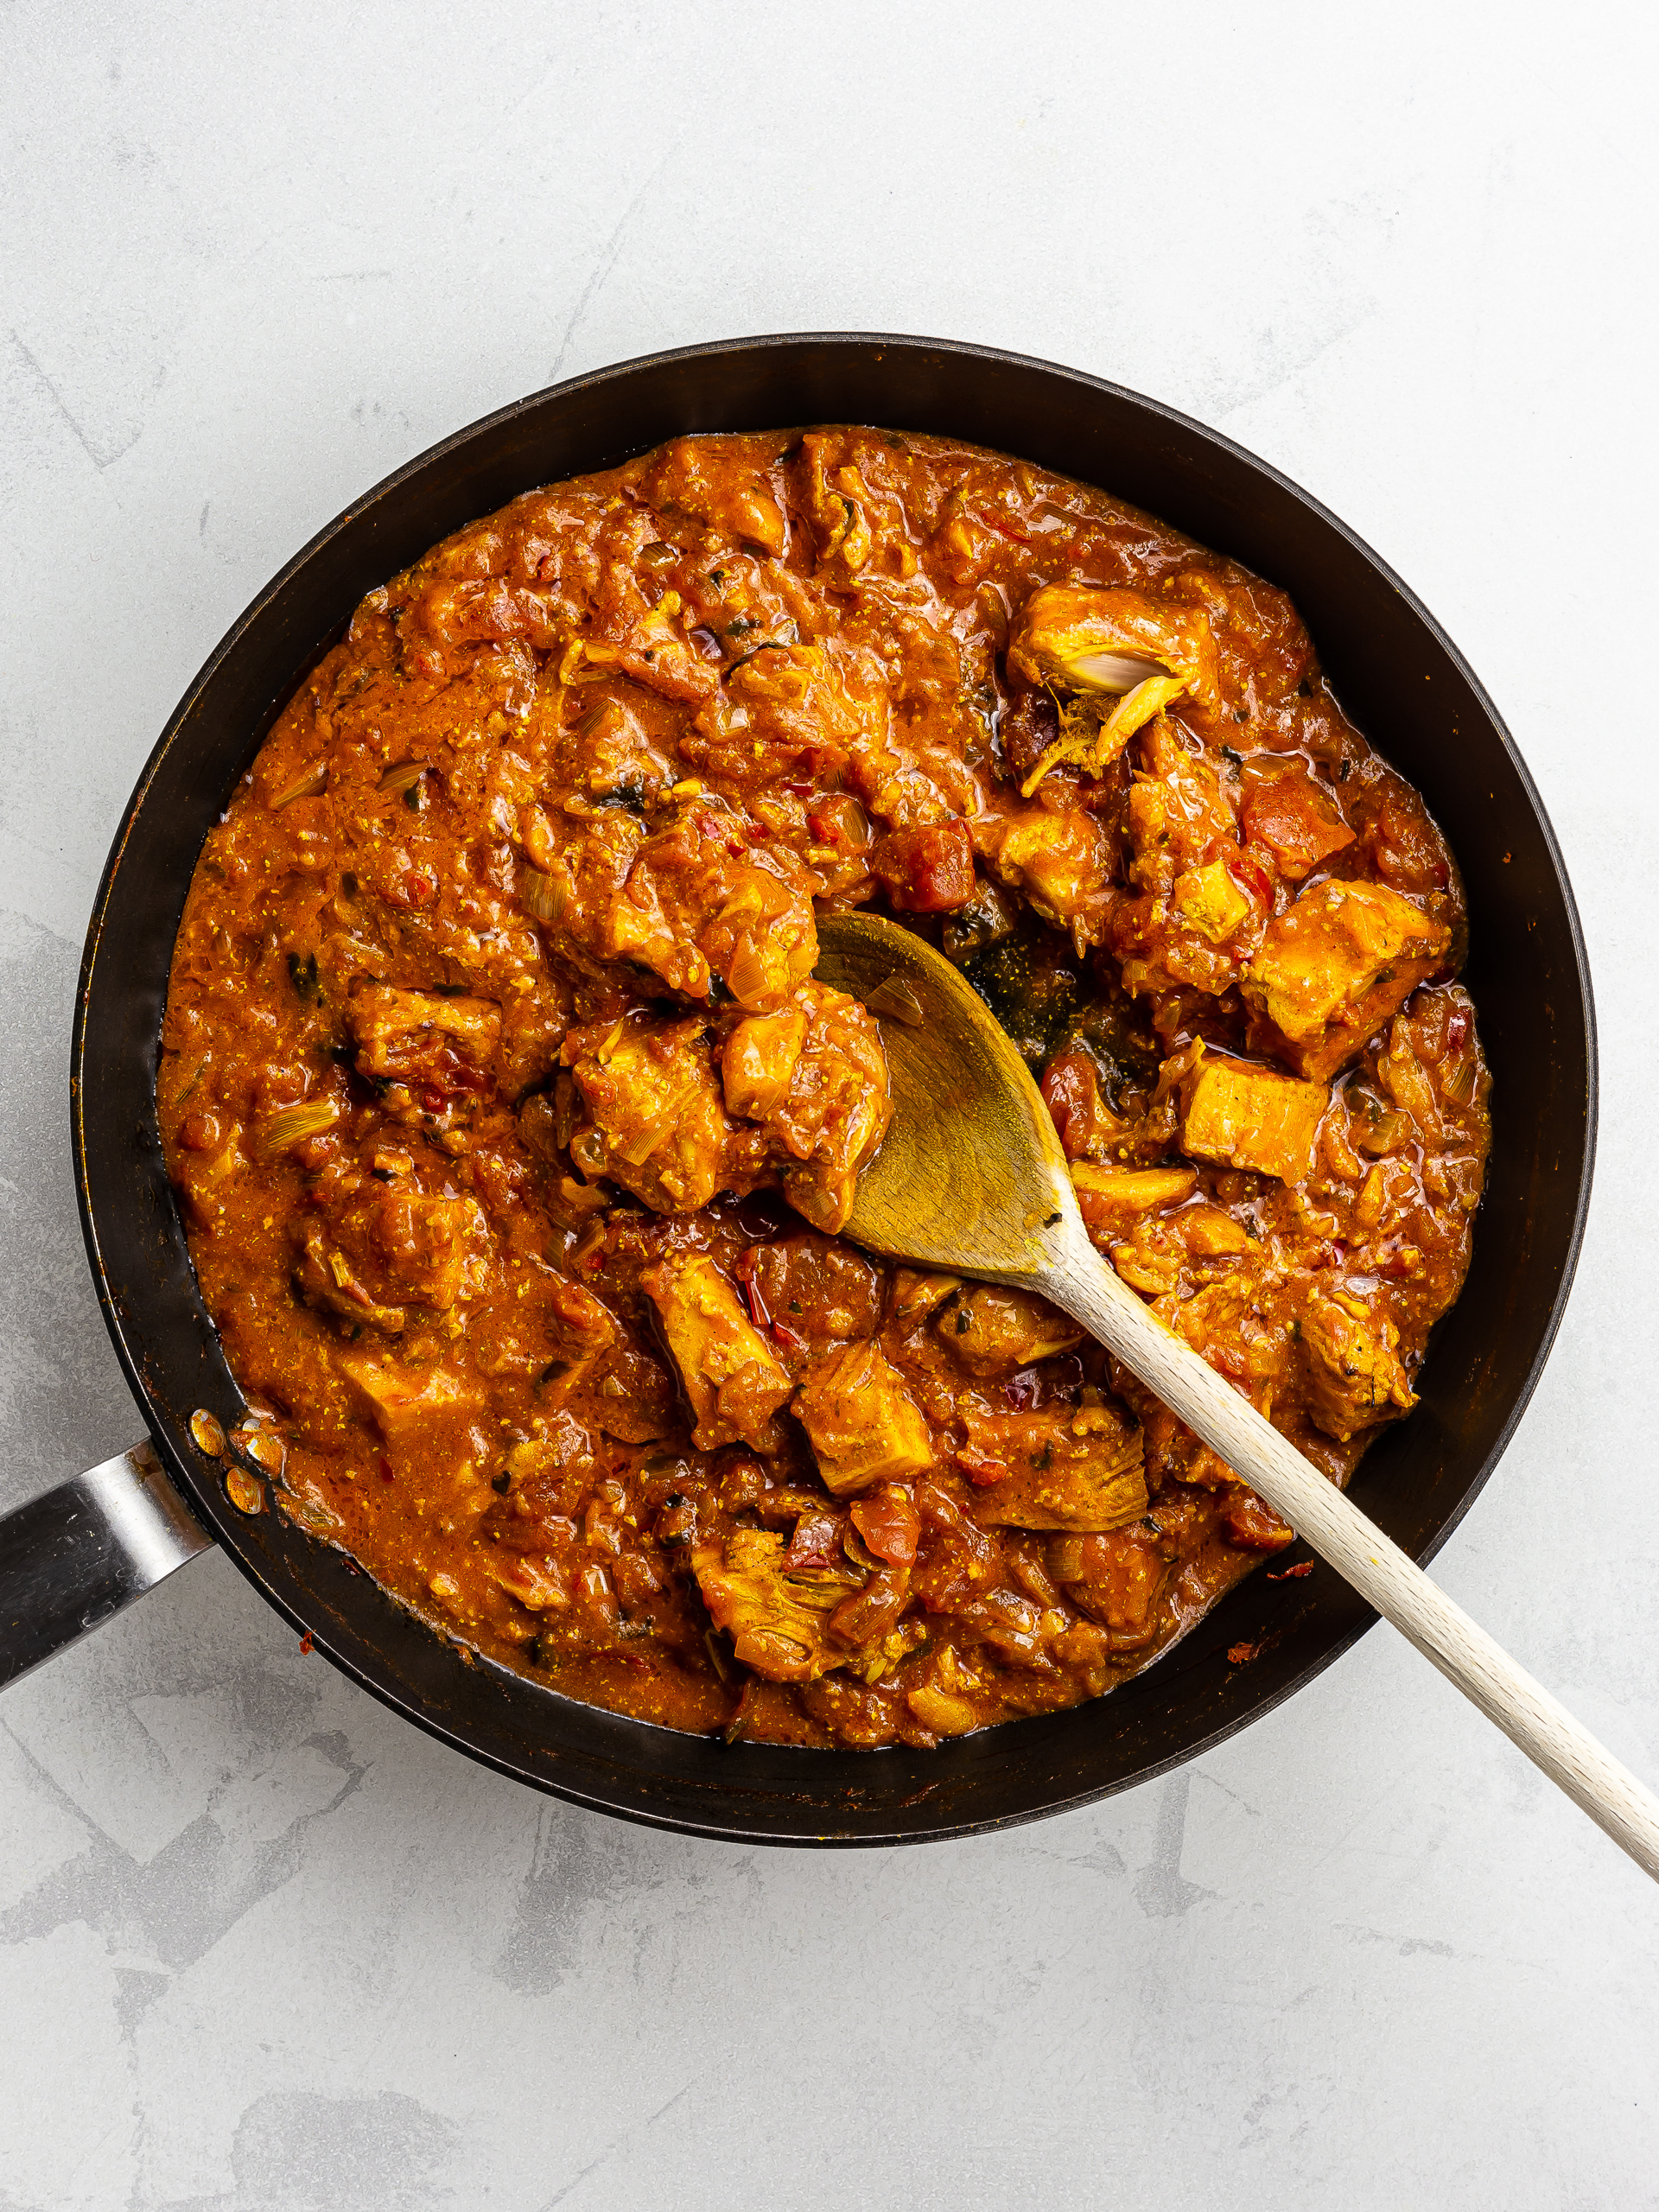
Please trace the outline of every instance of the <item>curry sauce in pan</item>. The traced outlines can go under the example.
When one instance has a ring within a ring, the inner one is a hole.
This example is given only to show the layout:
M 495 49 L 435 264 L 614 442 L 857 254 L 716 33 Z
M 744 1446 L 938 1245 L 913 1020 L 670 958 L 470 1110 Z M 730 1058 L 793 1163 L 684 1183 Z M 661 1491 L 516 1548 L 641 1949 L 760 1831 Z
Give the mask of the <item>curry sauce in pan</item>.
M 1430 1329 L 1463 1283 L 1489 1141 L 1488 1079 L 1459 968 L 1465 921 L 1457 869 L 1421 798 L 1344 719 L 1290 603 L 1271 586 L 1103 493 L 947 440 L 839 428 L 678 441 L 621 468 L 533 493 L 460 532 L 377 592 L 289 702 L 201 852 L 175 950 L 158 1080 L 162 1131 L 202 1293 L 250 1410 L 230 1488 L 338 1545 L 442 1633 L 576 1697 L 674 1727 L 809 1745 L 918 1745 L 1099 1695 L 1145 1665 L 1291 1534 L 1225 1465 L 1063 1315 L 1033 1297 L 874 1263 L 839 1234 L 889 1115 L 881 1026 L 908 1010 L 858 1003 L 813 981 L 817 914 L 868 904 L 928 937 L 974 982 L 1039 1076 L 1095 1241 L 1121 1275 L 1337 1482 L 1383 1424 L 1408 1414 Z

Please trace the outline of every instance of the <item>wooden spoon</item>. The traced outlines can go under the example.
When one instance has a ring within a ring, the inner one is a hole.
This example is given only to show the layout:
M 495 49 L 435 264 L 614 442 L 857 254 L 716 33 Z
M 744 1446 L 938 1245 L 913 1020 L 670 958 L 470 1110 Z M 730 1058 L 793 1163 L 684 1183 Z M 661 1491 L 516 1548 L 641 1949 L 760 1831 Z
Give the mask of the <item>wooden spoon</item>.
M 881 1017 L 895 1113 L 880 1153 L 861 1176 L 847 1235 L 881 1255 L 1040 1294 L 1097 1338 L 1656 1879 L 1659 1879 L 1659 1802 L 1199 1355 L 1166 1329 L 1095 1249 L 1084 1226 L 1058 1135 L 1023 1059 L 975 991 L 946 959 L 894 923 L 860 914 L 821 918 L 819 978 L 863 1000 Z

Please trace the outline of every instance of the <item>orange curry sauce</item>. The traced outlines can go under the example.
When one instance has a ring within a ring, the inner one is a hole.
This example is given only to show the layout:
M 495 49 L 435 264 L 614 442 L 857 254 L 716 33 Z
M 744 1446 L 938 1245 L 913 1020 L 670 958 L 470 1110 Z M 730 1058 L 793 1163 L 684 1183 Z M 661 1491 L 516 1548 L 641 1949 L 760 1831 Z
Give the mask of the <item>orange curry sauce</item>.
M 676 1727 L 806 1744 L 916 1745 L 1100 1694 L 1147 1662 L 1290 1534 L 1230 1470 L 1063 1317 L 1033 1299 L 874 1264 L 837 1235 L 889 1112 L 878 1019 L 812 980 L 817 913 L 867 903 L 902 918 L 964 967 L 1041 1076 L 1095 1239 L 1124 1278 L 1338 1482 L 1413 1395 L 1429 1330 L 1463 1282 L 1488 1145 L 1487 1078 L 1459 968 L 1465 931 L 1458 873 L 1421 799 L 1346 721 L 1283 594 L 1107 494 L 949 441 L 842 429 L 680 441 L 618 470 L 525 495 L 374 593 L 290 702 L 201 853 L 177 940 L 158 1080 L 162 1128 L 202 1293 L 255 1418 L 242 1442 L 282 1508 L 450 1637 L 576 1697 Z M 230 1476 L 238 1503 L 265 1499 L 246 1464 Z

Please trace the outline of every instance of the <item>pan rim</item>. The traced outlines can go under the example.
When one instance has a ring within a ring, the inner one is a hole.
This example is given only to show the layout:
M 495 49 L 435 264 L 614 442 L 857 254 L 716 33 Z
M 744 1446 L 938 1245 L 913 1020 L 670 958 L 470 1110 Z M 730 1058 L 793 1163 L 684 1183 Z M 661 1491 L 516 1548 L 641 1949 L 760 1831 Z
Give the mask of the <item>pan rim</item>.
M 938 354 L 1049 376 L 1154 418 L 1267 482 L 1340 539 L 1396 594 L 1465 683 L 1503 753 L 1540 834 L 1571 944 L 1582 1020 L 1586 1081 L 1576 1198 L 1557 1282 L 1535 1353 L 1481 1463 L 1416 1554 L 1427 1565 L 1447 1541 L 1491 1478 L 1527 1409 L 1558 1336 L 1582 1249 L 1593 1179 L 1599 1105 L 1599 1051 L 1592 985 L 1580 918 L 1553 824 L 1524 760 L 1484 684 L 1428 608 L 1382 558 L 1342 519 L 1281 471 L 1219 431 L 1131 388 L 1037 357 L 969 342 L 898 334 L 823 330 L 734 337 L 632 357 L 524 395 L 439 440 L 390 473 L 321 527 L 251 600 L 188 683 L 143 766 L 122 813 L 93 899 L 79 970 L 71 1052 L 71 1133 L 79 1214 L 99 1300 L 116 1355 L 164 1462 L 197 1513 L 265 1600 L 372 1695 L 464 1756 L 584 1808 L 661 1829 L 727 1841 L 801 1847 L 880 1847 L 992 1833 L 1072 1809 L 1157 1777 L 1206 1752 L 1284 1703 L 1347 1651 L 1377 1618 L 1368 1608 L 1294 1675 L 1192 1742 L 1135 1771 L 1001 1815 L 943 1821 L 938 1827 L 830 1834 L 776 1833 L 613 1801 L 567 1773 L 530 1771 L 472 1740 L 338 1650 L 261 1573 L 257 1559 L 236 1541 L 234 1520 L 173 1443 L 108 1280 L 99 1239 L 85 1116 L 89 1025 L 100 943 L 126 847 L 162 762 L 219 667 L 298 574 L 367 509 L 415 482 L 443 459 L 537 408 L 673 365 L 804 346 Z M 1155 1682 L 1165 1659 L 1135 1681 Z M 856 1753 L 859 1761 L 881 1761 L 889 1753 Z M 578 1703 L 537 1684 L 563 1705 Z

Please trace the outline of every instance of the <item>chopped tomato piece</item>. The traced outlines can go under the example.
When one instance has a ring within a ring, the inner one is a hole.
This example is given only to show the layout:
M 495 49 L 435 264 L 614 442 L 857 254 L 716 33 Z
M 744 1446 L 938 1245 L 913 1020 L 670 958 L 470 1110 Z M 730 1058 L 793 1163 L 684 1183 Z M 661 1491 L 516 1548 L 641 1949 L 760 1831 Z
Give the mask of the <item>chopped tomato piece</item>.
M 1123 1126 L 1104 1100 L 1096 1063 L 1085 1050 L 1076 1048 L 1060 1052 L 1046 1066 L 1040 1089 L 1069 1159 L 1077 1160 L 1101 1156 L 1114 1137 L 1122 1135 Z
M 1221 1510 L 1221 1522 L 1228 1540 L 1238 1548 L 1262 1551 L 1278 1551 L 1293 1541 L 1294 1532 L 1253 1491 L 1242 1486 L 1229 1494 Z
M 893 1566 L 908 1566 L 914 1560 L 920 1532 L 920 1517 L 908 1491 L 899 1485 L 883 1484 L 868 1496 L 856 1499 L 851 1508 L 851 1520 L 869 1551 Z
M 976 888 L 972 838 L 965 823 L 952 821 L 912 830 L 893 831 L 878 840 L 871 850 L 869 866 L 886 888 L 893 906 L 901 912 L 934 912 L 951 911 L 966 905 Z
M 1247 836 L 1272 851 L 1283 874 L 1296 881 L 1309 874 L 1320 861 L 1354 842 L 1355 833 L 1341 817 L 1335 802 L 1306 775 L 1292 772 L 1278 773 L 1253 785 L 1243 804 L 1243 819 Z
M 810 1567 L 828 1569 L 836 1565 L 841 1554 L 842 1524 L 834 1516 L 824 1513 L 804 1513 L 798 1521 L 785 1556 L 785 1566 L 792 1570 Z

